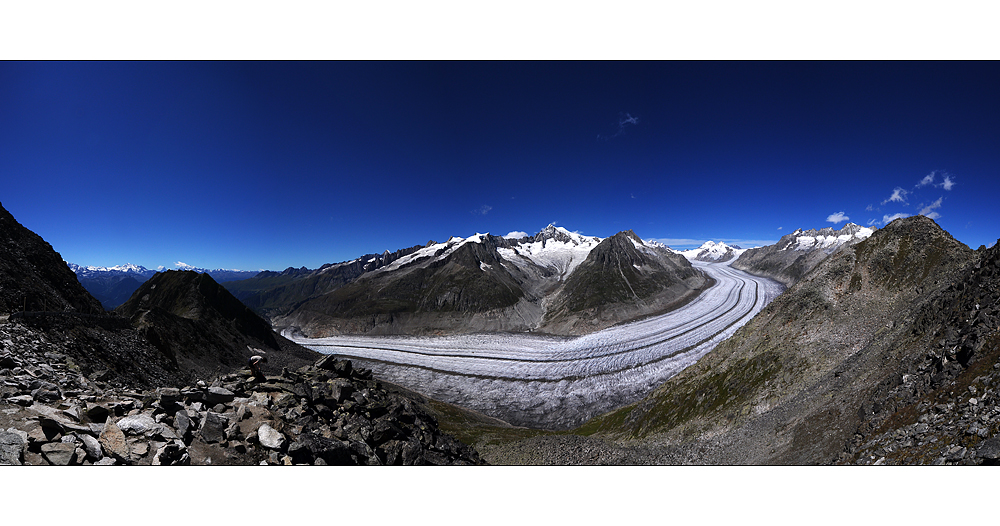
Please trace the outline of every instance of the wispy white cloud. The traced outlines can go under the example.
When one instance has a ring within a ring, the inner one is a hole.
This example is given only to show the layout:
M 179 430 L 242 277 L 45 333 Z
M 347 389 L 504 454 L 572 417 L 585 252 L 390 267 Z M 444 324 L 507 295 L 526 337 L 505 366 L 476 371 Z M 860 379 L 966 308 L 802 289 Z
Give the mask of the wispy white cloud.
M 910 214 L 902 213 L 898 213 L 891 215 L 884 215 L 881 224 L 886 225 L 896 219 L 908 217 L 910 216 Z
M 918 188 L 931 184 L 932 184 L 936 175 L 936 171 L 932 171 L 932 172 L 924 177 L 916 186 Z
M 874 219 L 869 220 L 867 224 L 867 226 L 872 226 L 878 223 L 878 219 L 876 218 L 872 218 Z
M 619 113 L 618 127 L 615 133 L 609 136 L 599 135 L 596 137 L 600 140 L 608 140 L 617 137 L 625 132 L 626 126 L 633 125 L 637 125 L 639 121 L 638 117 L 634 117 L 629 113 Z
M 949 192 L 956 183 L 952 180 L 950 175 L 946 174 L 944 178 L 942 183 L 935 185 L 940 187 Z
M 890 202 L 895 202 L 906 203 L 906 197 L 910 192 L 900 187 L 896 187 L 893 191 L 892 195 L 880 204 L 884 205 Z
M 870 204 L 866 207 L 866 211 L 875 211 L 875 207 L 871 204 Z
M 924 207 L 920 210 L 919 214 L 934 219 L 941 217 L 941 215 L 933 210 L 940 208 L 942 204 L 943 196 L 929 205 Z
M 783 229 L 784 228 L 779 226 L 777 229 L 778 231 L 779 229 L 779 231 Z
M 489 205 L 484 205 L 477 209 L 470 212 L 474 215 L 487 215 L 493 207 Z
M 512 231 L 502 237 L 509 239 L 519 239 L 530 235 L 525 232 L 521 231 Z
M 826 221 L 836 224 L 845 221 L 849 220 L 849 217 L 845 213 L 841 211 L 830 215 L 826 219 Z

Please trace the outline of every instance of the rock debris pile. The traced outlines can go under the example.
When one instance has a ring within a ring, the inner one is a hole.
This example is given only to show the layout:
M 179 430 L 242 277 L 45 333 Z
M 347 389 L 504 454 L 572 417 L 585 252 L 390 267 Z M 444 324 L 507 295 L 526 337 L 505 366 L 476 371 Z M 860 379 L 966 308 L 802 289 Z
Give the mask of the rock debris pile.
M 83 374 L 70 356 L 20 344 L 40 337 L 31 328 L 15 323 L 0 324 L 0 465 L 446 465 L 485 464 L 473 449 L 438 431 L 437 421 L 410 400 L 390 392 L 365 369 L 354 369 L 351 362 L 328 356 L 292 372 L 286 368 L 261 382 L 245 370 L 181 388 L 163 387 L 138 392 L 111 386 Z

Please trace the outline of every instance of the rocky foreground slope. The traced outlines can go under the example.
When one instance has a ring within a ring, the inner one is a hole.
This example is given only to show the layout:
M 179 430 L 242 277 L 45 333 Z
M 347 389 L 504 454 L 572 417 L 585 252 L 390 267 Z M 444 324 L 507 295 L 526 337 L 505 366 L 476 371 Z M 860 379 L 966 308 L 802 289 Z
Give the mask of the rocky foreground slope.
M 85 290 L 52 247 L 0 210 L 0 294 L 0 464 L 474 464 L 482 462 L 475 452 L 440 431 L 426 399 L 372 378 L 369 372 L 300 347 L 274 334 L 266 324 L 208 276 L 192 272 L 167 272 L 152 277 L 114 314 L 107 314 Z M 254 380 L 243 367 L 252 353 L 267 354 L 266 380 Z M 473 422 L 480 418 L 455 408 L 447 409 Z
M 258 382 L 247 369 L 188 386 L 135 389 L 116 387 L 81 373 L 79 365 L 58 343 L 51 342 L 45 333 L 16 321 L 0 324 L 0 465 L 241 465 L 264 464 L 291 465 L 404 465 L 483 464 L 475 451 L 438 430 L 437 419 L 408 398 L 390 392 L 369 371 L 353 369 L 350 362 L 327 357 L 291 372 L 287 368 Z

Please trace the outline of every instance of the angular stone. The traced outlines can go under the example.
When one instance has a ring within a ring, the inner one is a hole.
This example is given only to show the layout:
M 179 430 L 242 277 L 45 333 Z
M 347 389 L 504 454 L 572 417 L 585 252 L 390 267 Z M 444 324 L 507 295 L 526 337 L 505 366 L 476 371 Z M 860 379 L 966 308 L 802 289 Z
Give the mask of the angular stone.
M 84 425 L 74 422 L 65 412 L 43 404 L 35 404 L 29 409 L 39 414 L 38 419 L 43 427 L 52 429 L 64 433 L 74 432 L 79 433 L 88 433 L 90 430 L 89 425 Z
M 258 440 L 263 447 L 274 450 L 279 450 L 284 446 L 286 439 L 281 433 L 266 423 L 264 423 L 257 429 Z
M 127 435 L 134 436 L 141 435 L 148 436 L 153 434 L 159 430 L 160 425 L 150 415 L 144 414 L 123 417 L 115 423 L 121 431 Z
M 994 460 L 1000 458 L 1000 437 L 994 437 L 981 442 L 976 452 L 976 456 L 979 458 Z
M 34 398 L 30 395 L 19 395 L 7 399 L 7 402 L 27 407 L 27 406 L 31 406 L 34 402 Z
M 150 465 L 190 465 L 191 459 L 186 447 L 175 443 L 169 443 L 157 449 L 157 450 Z
M 176 388 L 160 388 L 158 390 L 159 402 L 162 407 L 169 407 L 179 402 L 182 398 L 181 391 Z
M 61 395 L 58 392 L 39 388 L 32 391 L 31 395 L 34 400 L 43 402 L 48 403 L 54 402 L 62 399 Z
M 130 461 L 130 453 L 127 441 L 125 435 L 115 422 L 107 422 L 103 431 L 98 439 L 102 447 L 105 454 L 126 462 Z
M 94 463 L 95 466 L 107 466 L 114 465 L 116 464 L 116 460 L 114 458 L 110 457 L 105 457 L 100 460 Z
M 105 422 L 109 416 L 110 412 L 108 408 L 97 404 L 87 404 L 86 415 L 94 422 Z
M 207 442 L 211 443 L 216 442 L 223 442 L 226 438 L 225 431 L 228 424 L 228 418 L 223 414 L 212 412 L 207 412 L 200 428 L 201 437 Z
M 22 465 L 23 461 L 24 453 L 27 447 L 27 438 L 18 433 L 0 430 L 0 465 Z
M 87 434 L 83 434 L 79 436 L 87 456 L 89 458 L 94 461 L 97 461 L 104 457 L 103 455 L 100 443 L 97 438 Z
M 76 445 L 71 443 L 56 442 L 58 443 L 46 443 L 41 446 L 41 451 L 43 456 L 50 464 L 60 466 L 68 466 L 73 462 L 76 450 Z
M 209 387 L 205 395 L 205 403 L 211 406 L 218 404 L 222 404 L 231 403 L 235 398 L 235 394 L 231 391 L 222 387 Z
M 86 459 L 87 455 L 86 451 L 81 444 L 75 444 L 76 447 L 74 452 L 73 461 L 74 465 L 83 465 Z
M 149 449 L 149 444 L 144 440 L 140 438 L 134 438 L 128 439 L 131 455 L 135 458 L 139 458 L 144 456 L 148 453 Z
M 180 437 L 185 437 L 193 430 L 194 425 L 186 410 L 178 410 L 174 416 L 174 426 L 177 432 Z

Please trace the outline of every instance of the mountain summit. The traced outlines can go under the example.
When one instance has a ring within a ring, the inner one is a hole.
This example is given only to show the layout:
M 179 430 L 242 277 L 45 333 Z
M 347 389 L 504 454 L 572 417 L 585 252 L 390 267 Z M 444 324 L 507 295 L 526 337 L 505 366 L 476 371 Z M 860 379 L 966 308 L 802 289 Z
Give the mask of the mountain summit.
M 789 286 L 800 279 L 828 256 L 842 247 L 856 244 L 871 236 L 875 230 L 850 223 L 838 230 L 829 227 L 818 230 L 813 229 L 805 230 L 799 229 L 782 237 L 776 244 L 744 251 L 732 265 L 735 268 L 773 279 Z
M 747 251 L 736 245 L 730 246 L 723 242 L 718 242 L 708 241 L 698 248 L 685 251 L 673 251 L 691 260 L 707 262 L 723 262 L 731 260 L 738 257 Z
M 512 239 L 486 234 L 452 238 L 442 243 L 432 242 L 379 256 L 373 255 L 311 271 L 264 273 L 255 278 L 225 285 L 240 299 L 270 316 L 273 326 L 315 336 L 349 333 L 394 334 L 447 334 L 482 331 L 539 331 L 560 334 L 579 334 L 678 307 L 711 283 L 685 259 L 654 243 L 646 243 L 629 230 L 606 239 L 579 234 L 550 224 L 535 235 Z

